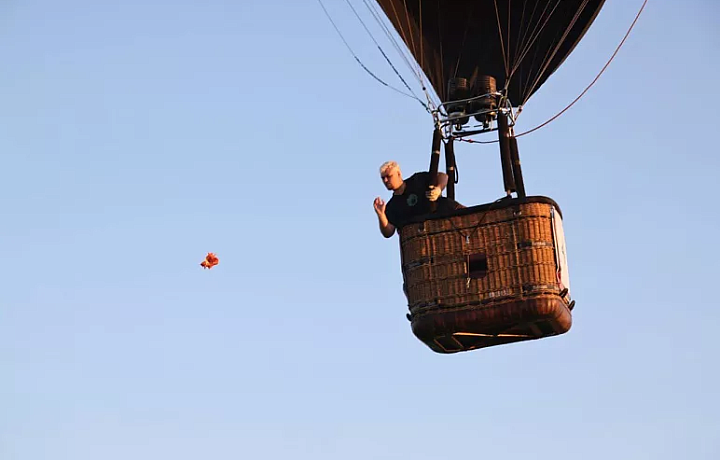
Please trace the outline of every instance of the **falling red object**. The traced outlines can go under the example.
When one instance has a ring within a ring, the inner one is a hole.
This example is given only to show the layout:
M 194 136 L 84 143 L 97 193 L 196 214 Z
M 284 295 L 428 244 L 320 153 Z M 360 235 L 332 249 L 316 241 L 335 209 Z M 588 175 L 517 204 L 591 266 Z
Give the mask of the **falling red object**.
M 215 254 L 211 252 L 209 252 L 206 257 L 204 261 L 199 264 L 205 269 L 211 269 L 211 268 L 219 263 L 219 260 Z

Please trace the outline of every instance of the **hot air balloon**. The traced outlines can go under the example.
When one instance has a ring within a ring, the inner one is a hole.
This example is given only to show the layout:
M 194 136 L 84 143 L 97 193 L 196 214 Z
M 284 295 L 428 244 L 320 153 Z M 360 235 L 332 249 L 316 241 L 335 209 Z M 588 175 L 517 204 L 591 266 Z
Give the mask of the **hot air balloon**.
M 431 177 L 436 177 L 443 143 L 448 181 L 447 196 L 454 199 L 456 177 L 453 141 L 496 132 L 500 152 L 505 196 L 496 201 L 449 212 L 440 211 L 414 219 L 399 231 L 401 262 L 412 333 L 432 350 L 439 353 L 453 353 L 565 334 L 571 327 L 574 302 L 571 297 L 562 213 L 556 202 L 546 196 L 526 196 L 514 129 L 516 115 L 530 98 L 563 63 L 593 23 L 605 0 L 376 0 L 440 101 L 432 111 L 434 126 L 430 163 Z

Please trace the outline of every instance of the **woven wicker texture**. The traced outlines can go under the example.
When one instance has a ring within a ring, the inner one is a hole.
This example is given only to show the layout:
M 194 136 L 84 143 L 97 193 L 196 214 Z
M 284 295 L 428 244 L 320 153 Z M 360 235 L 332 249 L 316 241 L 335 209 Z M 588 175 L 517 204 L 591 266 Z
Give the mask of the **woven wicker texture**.
M 564 333 L 570 328 L 571 319 L 567 304 L 560 296 L 553 230 L 555 211 L 552 204 L 541 202 L 519 203 L 501 204 L 469 214 L 430 220 L 405 226 L 401 231 L 400 240 L 406 289 L 415 334 L 428 345 L 440 335 L 458 333 L 507 334 L 509 330 L 525 338 L 503 339 L 502 343 Z M 476 343 L 468 349 L 487 345 Z

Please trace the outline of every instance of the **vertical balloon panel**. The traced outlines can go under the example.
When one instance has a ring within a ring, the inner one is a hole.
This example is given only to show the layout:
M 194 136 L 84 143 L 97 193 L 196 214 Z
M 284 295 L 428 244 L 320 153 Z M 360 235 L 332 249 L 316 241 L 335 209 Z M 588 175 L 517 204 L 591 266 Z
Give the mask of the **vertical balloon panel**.
M 553 208 L 552 212 L 554 241 L 556 253 L 558 272 L 558 280 L 561 284 L 561 288 L 565 288 L 568 289 L 567 299 L 571 299 L 570 290 L 570 285 L 568 265 L 566 245 L 562 218 L 560 214 Z

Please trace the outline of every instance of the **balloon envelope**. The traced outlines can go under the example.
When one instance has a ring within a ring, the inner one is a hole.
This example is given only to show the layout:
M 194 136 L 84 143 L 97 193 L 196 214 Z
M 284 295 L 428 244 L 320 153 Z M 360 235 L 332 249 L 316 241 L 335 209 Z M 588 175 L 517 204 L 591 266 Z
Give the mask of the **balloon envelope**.
M 386 15 L 443 102 L 450 100 L 448 80 L 459 77 L 467 79 L 471 97 L 484 93 L 482 75 L 495 77 L 497 89 L 505 89 L 510 102 L 516 106 L 524 104 L 564 61 L 587 31 L 604 4 L 604 0 L 376 0 Z

